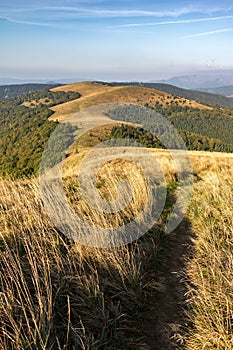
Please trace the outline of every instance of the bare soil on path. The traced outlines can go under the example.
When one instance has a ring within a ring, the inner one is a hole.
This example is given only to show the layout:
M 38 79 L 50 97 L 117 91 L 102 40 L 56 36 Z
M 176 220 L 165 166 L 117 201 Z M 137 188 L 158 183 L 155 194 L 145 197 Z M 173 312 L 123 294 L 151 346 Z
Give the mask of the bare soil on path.
M 151 319 L 143 325 L 145 337 L 145 347 L 140 348 L 143 350 L 165 350 L 184 349 L 185 340 L 188 335 L 188 330 L 191 326 L 186 317 L 185 312 L 188 306 L 186 267 L 186 261 L 192 257 L 193 249 L 192 239 L 194 235 L 191 230 L 190 224 L 188 220 L 184 219 L 175 233 L 169 234 L 162 245 L 160 254 L 161 256 L 161 266 L 156 273 L 157 278 L 162 287 L 161 291 L 157 292 L 153 300 L 147 300 L 151 305 Z

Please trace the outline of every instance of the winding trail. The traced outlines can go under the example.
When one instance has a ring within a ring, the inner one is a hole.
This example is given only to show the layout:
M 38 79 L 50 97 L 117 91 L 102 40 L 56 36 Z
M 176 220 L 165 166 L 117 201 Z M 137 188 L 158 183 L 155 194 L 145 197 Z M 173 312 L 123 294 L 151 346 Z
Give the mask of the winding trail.
M 191 325 L 187 323 L 187 319 L 185 316 L 185 311 L 187 307 L 187 289 L 186 262 L 187 258 L 191 259 L 193 251 L 192 239 L 194 235 L 191 229 L 191 225 L 186 217 L 175 232 L 167 236 L 162 244 L 160 253 L 161 265 L 157 272 L 155 270 L 155 278 L 163 287 L 160 291 L 155 293 L 154 298 L 148 301 L 151 305 L 151 319 L 143 324 L 145 339 L 145 347 L 142 347 L 141 350 L 165 350 L 184 349 L 185 341 L 187 335 L 188 329 Z

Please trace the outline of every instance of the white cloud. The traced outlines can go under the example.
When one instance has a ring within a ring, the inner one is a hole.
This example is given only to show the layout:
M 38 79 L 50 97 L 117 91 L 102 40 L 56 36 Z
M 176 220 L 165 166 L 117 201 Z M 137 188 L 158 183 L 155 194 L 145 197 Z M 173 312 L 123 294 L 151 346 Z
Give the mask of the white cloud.
M 22 24 L 34 26 L 52 26 L 52 25 L 45 23 L 39 22 L 35 22 L 27 21 L 19 20 L 7 17 L 0 16 L 0 20 L 9 21 L 7 22 Z
M 233 15 L 228 15 L 230 16 L 224 16 L 210 17 L 195 19 L 182 20 L 168 21 L 159 22 L 141 23 L 135 23 L 125 24 L 117 26 L 115 27 L 127 28 L 134 27 L 138 27 L 157 26 L 161 25 L 180 24 L 186 24 L 198 22 L 217 21 L 227 19 L 233 19 Z
M 30 6 L 23 8 L 17 8 L 12 9 L 7 8 L 0 10 L 11 18 L 10 14 L 19 14 L 26 15 L 28 12 L 32 15 L 41 12 L 48 17 L 52 14 L 59 13 L 65 18 L 71 14 L 77 14 L 78 16 L 97 17 L 95 16 L 104 17 L 154 17 L 158 18 L 165 17 L 173 17 L 173 18 L 185 15 L 196 13 L 208 14 L 215 13 L 221 11 L 226 11 L 226 9 L 215 8 L 209 9 L 201 8 L 191 5 L 186 7 L 169 10 L 149 11 L 138 9 L 113 9 L 76 6 L 46 6 L 36 7 Z M 135 26 L 133 24 L 129 24 L 129 26 Z M 139 25 L 148 25 L 146 24 L 137 24 Z
M 168 11 L 156 11 L 134 10 L 114 10 L 93 8 L 71 7 L 66 7 L 62 6 L 64 7 L 45 7 L 37 10 L 59 11 L 66 12 L 76 12 L 83 15 L 88 15 L 108 17 L 179 17 L 177 16 L 188 14 L 193 11 L 191 8 L 184 8 Z
M 233 31 L 233 26 L 232 28 L 228 28 L 216 30 L 203 32 L 189 35 L 183 37 L 181 37 L 185 39 L 192 38 L 207 36 L 214 35 L 220 33 L 230 32 Z
M 193 23 L 197 22 L 216 21 L 233 19 L 233 15 L 230 15 L 183 20 L 175 19 L 183 16 L 196 13 L 209 14 L 220 11 L 229 11 L 229 9 L 222 9 L 216 8 L 208 9 L 191 6 L 165 11 L 167 10 L 155 11 L 148 11 L 136 9 L 110 9 L 97 7 L 69 6 L 46 6 L 36 7 L 32 5 L 25 8 L 2 8 L 0 11 L 3 15 L 1 18 L 11 22 L 28 25 L 39 26 L 54 26 L 53 23 L 60 21 L 77 20 L 81 18 L 129 18 L 138 17 L 155 18 L 170 17 L 172 20 L 146 23 L 130 23 L 110 27 L 113 28 L 125 28 L 157 26 L 165 25 Z

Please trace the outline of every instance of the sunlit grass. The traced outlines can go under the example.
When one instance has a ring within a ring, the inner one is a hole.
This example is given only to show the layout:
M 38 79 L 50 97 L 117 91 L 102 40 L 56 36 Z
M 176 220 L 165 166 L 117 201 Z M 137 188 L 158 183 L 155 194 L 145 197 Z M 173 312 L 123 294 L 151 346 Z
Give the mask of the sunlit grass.
M 42 203 L 38 180 L 0 181 L 0 188 L 0 322 L 0 349 L 44 350 L 61 349 L 142 349 L 146 341 L 143 337 L 143 325 L 148 316 L 156 319 L 157 315 L 150 315 L 151 303 L 163 287 L 157 280 L 158 253 L 160 246 L 160 238 L 164 233 L 164 224 L 161 219 L 156 228 L 134 243 L 115 249 L 101 249 L 85 247 L 70 240 L 57 230 L 51 222 Z M 211 155 L 193 152 L 191 156 L 195 175 L 195 183 L 193 197 L 188 216 L 195 234 L 195 252 L 187 267 L 189 279 L 189 317 L 191 324 L 186 349 L 190 350 L 209 349 L 233 349 L 232 325 L 233 315 L 232 270 L 233 266 L 232 195 L 233 184 L 232 163 L 230 156 L 215 158 Z M 119 162 L 113 162 L 114 168 L 103 168 L 97 179 L 97 189 L 103 198 L 112 199 L 116 197 L 112 180 L 117 181 L 124 175 Z M 130 165 L 132 172 L 131 182 L 135 189 L 134 204 L 125 213 L 130 221 L 133 217 L 131 210 L 137 213 L 146 200 L 144 178 L 141 173 Z M 157 155 L 161 160 L 164 173 L 171 189 L 175 189 L 176 176 L 174 166 L 166 152 L 161 150 Z M 75 207 L 79 202 L 78 188 L 76 183 L 70 183 L 72 177 L 63 182 L 65 190 L 72 189 L 67 195 L 71 205 Z M 99 217 L 86 207 L 85 212 L 94 225 L 98 222 L 107 226 L 114 223 L 113 218 Z M 78 214 L 84 216 L 84 207 L 76 208 Z M 125 163 L 124 171 L 128 170 Z
M 233 178 L 232 169 L 227 171 L 221 168 L 218 172 L 210 172 L 205 179 L 196 185 L 192 202 L 190 208 L 190 217 L 196 237 L 195 242 L 195 254 L 193 258 L 189 263 L 188 272 L 191 281 L 190 292 L 190 318 L 193 323 L 193 328 L 190 332 L 190 337 L 187 348 L 191 350 L 204 349 L 208 350 L 217 349 L 221 350 L 226 349 L 233 349 L 233 217 L 232 213 L 233 203 Z

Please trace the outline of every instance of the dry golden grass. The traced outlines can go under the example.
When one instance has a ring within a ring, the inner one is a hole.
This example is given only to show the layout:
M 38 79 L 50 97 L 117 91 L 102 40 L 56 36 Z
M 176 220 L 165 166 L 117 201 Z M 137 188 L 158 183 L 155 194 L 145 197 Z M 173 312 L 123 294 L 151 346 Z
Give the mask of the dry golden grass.
M 39 104 L 48 105 L 51 103 L 51 100 L 50 100 L 46 98 L 41 98 L 43 99 L 36 100 L 26 101 L 21 104 L 24 106 L 30 108 L 36 108 Z
M 233 155 L 229 154 L 192 151 L 190 155 L 196 180 L 194 187 L 193 196 L 188 215 L 195 236 L 194 245 L 194 254 L 187 264 L 189 299 L 189 311 L 187 316 L 192 326 L 188 331 L 189 335 L 184 348 L 188 350 L 210 350 L 214 349 L 221 350 L 233 350 L 233 242 L 233 217 L 232 213 L 233 203 Z M 153 150 L 166 176 L 168 181 L 174 181 L 176 170 L 169 152 L 164 150 Z
M 192 166 L 194 175 L 199 179 L 204 179 L 211 172 L 218 172 L 222 167 L 226 172 L 231 171 L 233 164 L 233 154 L 229 153 L 216 152 L 196 151 L 186 151 L 191 161 Z M 170 177 L 176 173 L 176 169 L 175 165 L 172 160 L 172 156 L 168 150 L 157 149 L 159 150 L 150 150 L 156 156 L 156 160 L 161 164 L 164 174 L 170 174 Z M 179 151 L 176 152 L 179 154 Z
M 93 93 L 98 93 L 108 91 L 112 89 L 112 88 L 106 85 L 96 83 L 92 83 L 87 81 L 85 82 L 81 82 L 70 84 L 63 86 L 57 87 L 50 90 L 53 92 L 57 92 L 61 91 L 68 92 L 79 92 L 83 97 L 89 95 Z
M 139 349 L 142 335 L 139 325 L 134 325 L 138 308 L 143 308 L 145 295 L 149 292 L 150 283 L 140 260 L 141 253 L 149 259 L 156 253 L 157 243 L 152 237 L 148 238 L 150 242 L 149 246 L 140 248 L 138 244 L 109 250 L 84 247 L 69 240 L 54 228 L 43 206 L 38 180 L 23 181 L 0 181 L 0 207 L 1 211 L 0 226 L 0 283 L 1 287 L 0 298 L 0 349 L 34 350 L 71 349 L 99 349 L 108 345 L 110 349 Z M 130 178 L 136 188 L 134 203 L 125 212 L 113 217 L 106 217 L 100 213 L 99 215 L 84 202 L 78 199 L 75 184 L 68 179 L 63 183 L 70 202 L 85 221 L 93 226 L 93 231 L 98 224 L 104 227 L 122 225 L 122 220 L 129 220 L 143 203 L 143 177 L 134 170 Z M 116 163 L 114 174 L 110 172 L 109 177 L 108 188 L 114 188 L 122 172 Z M 108 191 L 97 184 L 101 195 L 106 198 L 115 197 L 114 193 Z M 98 181 L 102 182 L 104 174 L 100 174 Z
M 194 242 L 195 246 L 195 253 L 193 258 L 188 265 L 188 272 L 191 283 L 190 290 L 190 310 L 189 315 L 190 319 L 193 324 L 187 346 L 188 350 L 210 350 L 214 349 L 221 350 L 233 350 L 233 217 L 232 213 L 233 203 L 233 167 L 229 169 L 219 168 L 218 171 L 210 171 L 201 182 L 197 183 L 195 187 L 189 215 L 196 237 Z
M 125 160 L 116 159 L 105 164 L 100 170 L 97 175 L 96 184 L 97 192 L 101 198 L 111 203 L 112 212 L 108 213 L 101 212 L 99 201 L 97 199 L 95 204 L 93 200 L 91 203 L 84 199 L 80 190 L 79 183 L 75 177 L 72 177 L 64 179 L 64 189 L 69 202 L 79 217 L 84 218 L 86 222 L 93 226 L 93 231 L 97 226 L 103 228 L 123 226 L 126 222 L 134 221 L 144 208 L 148 200 L 148 196 L 146 182 L 141 169 L 138 168 L 137 165 Z M 119 193 L 116 191 L 120 180 L 127 180 L 133 193 L 125 194 L 124 196 L 124 200 L 127 204 L 124 209 L 115 211 L 116 209 L 114 201 L 119 200 Z M 100 236 L 99 241 L 100 243 L 101 237 Z
M 183 106 L 188 106 L 203 109 L 211 109 L 210 107 L 182 98 L 176 98 L 166 93 L 152 89 L 142 88 L 144 87 L 127 86 L 111 87 L 95 83 L 85 82 L 60 87 L 50 90 L 53 91 L 66 91 L 81 92 L 82 97 L 76 100 L 59 105 L 51 108 L 55 113 L 52 115 L 51 120 L 55 120 L 64 121 L 71 115 L 86 108 L 101 104 L 119 102 L 132 103 L 144 106 L 147 102 L 150 105 L 154 106 L 157 101 L 164 105 L 175 101 Z
M 157 235 L 161 235 L 162 227 L 145 236 L 135 244 L 115 249 L 108 249 L 87 248 L 69 240 L 59 232 L 50 221 L 41 200 L 40 188 L 37 180 L 0 181 L 0 314 L 0 349 L 35 350 L 74 350 L 79 349 L 88 350 L 105 348 L 111 350 L 121 349 L 130 350 L 142 349 L 146 341 L 143 337 L 143 326 L 145 319 L 150 322 L 150 311 L 158 290 L 163 290 L 163 286 L 156 280 L 157 252 L 159 244 Z M 191 282 L 190 293 L 190 317 L 193 327 L 189 329 L 190 335 L 186 346 L 187 350 L 233 349 L 232 327 L 233 311 L 232 277 L 233 259 L 232 243 L 233 239 L 232 223 L 233 155 L 229 155 L 200 152 L 190 152 L 196 179 L 192 201 L 188 216 L 196 235 L 194 255 L 188 264 L 188 271 Z M 131 220 L 146 202 L 144 175 L 129 163 L 116 160 L 103 167 L 98 174 L 97 187 L 101 196 L 109 200 L 116 197 L 114 190 L 119 179 L 129 176 L 135 190 L 133 204 L 117 217 L 109 217 L 98 215 L 79 198 L 78 186 L 71 177 L 64 180 L 64 186 L 68 199 L 78 214 L 95 226 L 121 225 L 123 220 Z M 176 172 L 168 151 L 154 150 L 168 181 L 176 181 Z
M 233 166 L 233 154 L 229 153 L 216 152 L 196 151 L 187 151 L 187 154 L 190 158 L 194 173 L 199 178 L 204 178 L 210 171 L 214 172 L 219 170 L 221 168 L 227 169 L 228 172 Z M 75 176 L 79 167 L 83 160 L 90 150 L 89 145 L 94 146 L 101 141 L 97 138 L 100 136 L 102 139 L 102 131 L 105 135 L 105 130 L 103 131 L 102 127 L 93 129 L 97 131 L 93 131 L 93 136 L 87 135 L 83 135 L 83 138 L 80 138 L 80 146 L 75 146 L 71 148 L 69 156 L 65 159 L 63 167 L 63 176 L 67 177 Z M 148 151 L 155 157 L 161 168 L 164 173 L 168 179 L 172 181 L 177 170 L 174 163 L 172 158 L 172 154 L 168 150 L 162 149 L 149 149 Z M 182 160 L 182 152 L 178 151 L 174 153 L 180 154 Z M 106 126 L 111 128 L 111 125 Z
M 114 335 L 114 329 L 118 324 L 118 319 L 124 319 L 123 313 L 110 302 L 106 306 L 99 279 L 109 278 L 109 289 L 113 285 L 118 284 L 117 288 L 124 285 L 123 290 L 127 285 L 127 279 L 134 279 L 139 273 L 140 269 L 133 260 L 133 253 L 127 249 L 123 249 L 113 252 L 102 251 L 95 249 L 89 249 L 67 242 L 58 234 L 49 221 L 40 200 L 38 184 L 34 182 L 1 182 L 0 186 L 2 215 L 0 223 L 1 237 L 1 247 L 0 270 L 1 289 L 0 298 L 1 324 L 0 349 L 7 349 L 93 349 L 107 341 Z M 101 273 L 97 272 L 101 266 Z

